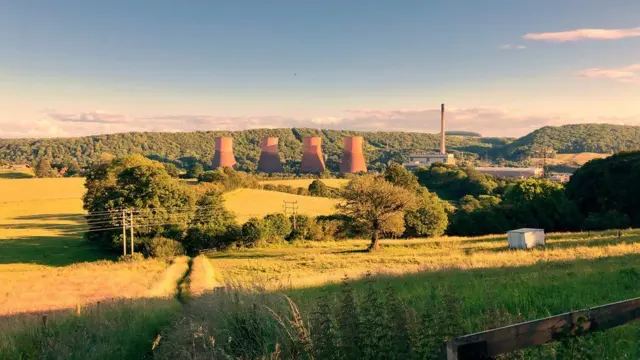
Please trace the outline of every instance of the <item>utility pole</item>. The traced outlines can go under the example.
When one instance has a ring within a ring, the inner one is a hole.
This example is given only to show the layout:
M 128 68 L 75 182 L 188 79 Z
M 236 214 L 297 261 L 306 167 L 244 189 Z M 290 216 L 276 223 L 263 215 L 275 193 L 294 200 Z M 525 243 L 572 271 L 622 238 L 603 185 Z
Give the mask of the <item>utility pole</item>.
M 131 247 L 131 255 L 135 254 L 134 253 L 134 222 L 133 209 L 130 209 L 130 229 Z
M 286 217 L 290 212 L 291 212 L 293 219 L 293 229 L 295 232 L 296 228 L 296 217 L 298 208 L 298 204 L 297 201 L 288 201 L 284 200 L 284 212 Z
M 124 207 L 122 210 L 122 215 L 121 219 L 122 225 L 123 245 L 123 255 L 126 255 L 127 251 L 126 246 L 127 248 L 127 243 L 126 224 L 126 213 Z

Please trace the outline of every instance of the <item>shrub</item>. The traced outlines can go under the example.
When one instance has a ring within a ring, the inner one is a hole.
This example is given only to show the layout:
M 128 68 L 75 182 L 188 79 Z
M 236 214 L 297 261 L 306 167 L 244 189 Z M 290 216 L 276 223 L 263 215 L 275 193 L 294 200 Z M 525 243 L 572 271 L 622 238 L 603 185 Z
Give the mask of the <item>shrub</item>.
M 185 235 L 186 231 L 186 227 L 182 225 L 170 225 L 165 228 L 163 233 L 163 237 L 179 241 L 182 241 Z
M 305 215 L 297 215 L 289 217 L 295 229 L 293 229 L 290 235 L 288 240 L 302 240 L 309 239 L 309 231 L 313 220 L 309 216 Z
M 118 257 L 118 261 L 123 262 L 134 262 L 141 261 L 145 259 L 144 255 L 141 253 L 132 253 L 134 254 L 121 255 Z
M 615 210 L 611 210 L 604 213 L 592 213 L 585 219 L 584 224 L 584 228 L 587 230 L 597 230 L 616 229 L 620 229 L 627 228 L 631 226 L 631 221 L 628 215 L 622 214 Z
M 436 194 L 432 193 L 425 189 L 423 189 L 419 192 L 418 209 L 407 211 L 404 216 L 407 229 L 407 235 L 411 236 L 424 237 L 439 236 L 443 234 L 448 224 L 448 217 L 443 203 Z
M 233 225 L 229 225 L 225 227 L 218 227 L 210 225 L 204 225 L 200 224 L 192 227 L 187 231 L 187 235 L 183 241 L 183 245 L 186 251 L 190 254 L 194 254 L 206 249 L 224 250 L 233 244 L 238 239 L 236 227 Z
M 145 242 L 145 246 L 148 256 L 156 258 L 164 258 L 176 256 L 185 254 L 185 250 L 182 244 L 175 240 L 162 237 L 156 237 Z
M 328 186 L 323 182 L 319 180 L 316 179 L 309 185 L 308 190 L 309 194 L 313 196 L 324 197 L 326 197 L 330 195 L 330 191 Z
M 335 240 L 339 238 L 344 238 L 340 231 L 343 222 L 339 220 L 321 219 L 317 218 L 316 221 L 317 226 L 321 228 L 322 236 L 320 240 L 328 241 Z
M 241 245 L 248 247 L 257 247 L 260 245 L 260 241 L 265 237 L 265 228 L 264 221 L 257 218 L 250 218 L 247 222 L 242 225 L 241 236 Z
M 282 241 L 289 237 L 291 233 L 292 229 L 292 225 L 290 219 L 283 214 L 277 213 L 279 214 L 270 214 L 265 216 L 264 220 L 264 224 L 265 230 L 268 230 L 267 237 L 270 242 Z

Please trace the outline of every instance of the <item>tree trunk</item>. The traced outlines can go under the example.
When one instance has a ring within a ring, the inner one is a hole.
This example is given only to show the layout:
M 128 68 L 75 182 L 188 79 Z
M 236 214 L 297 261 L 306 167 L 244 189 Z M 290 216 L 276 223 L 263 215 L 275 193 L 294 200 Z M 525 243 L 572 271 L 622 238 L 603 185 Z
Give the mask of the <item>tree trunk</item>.
M 368 249 L 368 251 L 372 251 L 380 249 L 379 248 L 379 232 L 378 230 L 374 230 L 372 234 L 371 243 Z

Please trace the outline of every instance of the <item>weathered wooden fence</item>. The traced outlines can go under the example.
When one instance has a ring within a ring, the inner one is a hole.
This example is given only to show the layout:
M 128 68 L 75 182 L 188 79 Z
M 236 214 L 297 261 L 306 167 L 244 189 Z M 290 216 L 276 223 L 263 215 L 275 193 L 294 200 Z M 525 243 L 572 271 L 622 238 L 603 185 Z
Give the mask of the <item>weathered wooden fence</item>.
M 496 356 L 517 350 L 553 342 L 568 334 L 579 334 L 609 329 L 629 323 L 640 319 L 640 298 L 633 299 L 582 310 L 567 313 L 542 319 L 535 320 L 459 337 L 447 342 L 447 360 L 470 360 L 491 359 Z

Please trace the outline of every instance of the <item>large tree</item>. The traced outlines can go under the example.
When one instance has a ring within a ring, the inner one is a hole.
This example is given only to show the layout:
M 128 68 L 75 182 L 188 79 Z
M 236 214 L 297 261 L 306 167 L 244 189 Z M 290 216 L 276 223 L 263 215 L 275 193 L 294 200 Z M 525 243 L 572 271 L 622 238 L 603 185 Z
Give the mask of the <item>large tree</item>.
M 91 231 L 86 234 L 89 240 L 99 241 L 107 245 L 121 244 L 121 231 L 114 229 L 123 225 L 123 210 L 127 213 L 124 222 L 131 223 L 129 209 L 133 211 L 136 239 L 141 240 L 146 237 L 162 235 L 172 226 L 187 226 L 195 216 L 195 193 L 184 184 L 170 177 L 161 163 L 153 161 L 139 155 L 131 155 L 95 164 L 89 169 L 85 186 L 87 191 L 84 197 L 84 207 L 88 212 L 88 219 Z M 96 231 L 109 228 L 109 231 Z
M 382 178 L 371 175 L 367 175 L 354 178 L 343 188 L 342 193 L 343 200 L 337 207 L 339 212 L 354 219 L 362 228 L 368 230 L 371 235 L 371 243 L 369 247 L 370 251 L 379 249 L 379 239 L 381 234 L 384 230 L 385 223 L 392 217 L 414 207 L 415 201 L 415 194 L 403 188 L 395 186 Z

